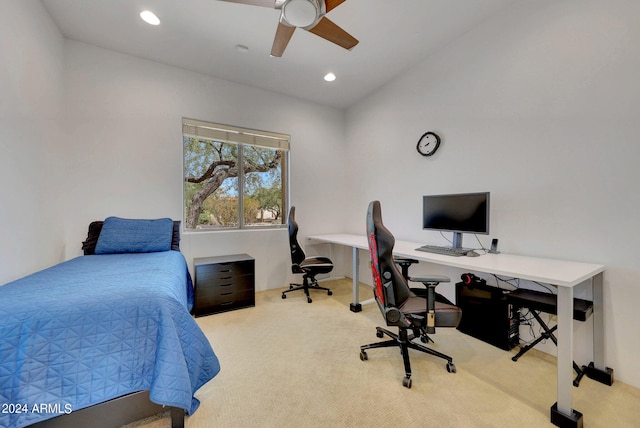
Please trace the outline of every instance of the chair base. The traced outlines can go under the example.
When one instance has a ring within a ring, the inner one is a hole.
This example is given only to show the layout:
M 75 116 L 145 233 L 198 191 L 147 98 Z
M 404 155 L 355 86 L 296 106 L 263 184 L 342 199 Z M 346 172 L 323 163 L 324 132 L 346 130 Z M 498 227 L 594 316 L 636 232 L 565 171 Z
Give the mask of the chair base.
M 300 290 L 304 291 L 307 298 L 307 303 L 313 303 L 308 290 L 320 290 L 327 291 L 327 293 L 330 297 L 332 295 L 332 291 L 328 288 L 322 287 L 318 285 L 318 281 L 312 278 L 310 282 L 306 276 L 303 282 L 303 284 L 291 283 L 289 289 L 282 292 L 282 299 L 286 299 L 286 293 Z
M 411 376 L 412 375 L 409 354 L 409 349 L 413 349 L 422 352 L 447 360 L 446 368 L 449 373 L 456 373 L 456 368 L 453 359 L 449 356 L 417 343 L 412 342 L 418 335 L 408 335 L 408 329 L 404 328 L 399 328 L 399 333 L 397 334 L 381 327 L 376 327 L 376 336 L 380 338 L 387 336 L 391 338 L 390 340 L 364 345 L 360 347 L 360 359 L 364 361 L 368 360 L 367 349 L 390 347 L 400 347 L 405 369 L 405 376 L 403 379 L 403 386 L 410 388 L 412 383 Z

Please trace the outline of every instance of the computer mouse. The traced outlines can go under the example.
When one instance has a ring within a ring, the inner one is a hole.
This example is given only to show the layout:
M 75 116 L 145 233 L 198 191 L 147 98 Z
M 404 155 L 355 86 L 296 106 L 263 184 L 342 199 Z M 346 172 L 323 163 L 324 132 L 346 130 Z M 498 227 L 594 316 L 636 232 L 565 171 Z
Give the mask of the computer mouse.
M 468 251 L 465 255 L 468 257 L 476 257 L 480 255 L 476 252 L 472 250 L 470 251 Z

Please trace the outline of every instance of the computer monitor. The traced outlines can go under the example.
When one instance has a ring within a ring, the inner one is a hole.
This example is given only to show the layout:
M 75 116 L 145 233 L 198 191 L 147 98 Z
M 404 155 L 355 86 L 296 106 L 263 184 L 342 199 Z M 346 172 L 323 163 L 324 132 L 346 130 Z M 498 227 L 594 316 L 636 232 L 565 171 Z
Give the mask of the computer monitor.
M 453 239 L 452 244 L 453 248 L 462 248 L 462 233 L 489 234 L 490 192 L 476 193 L 451 194 L 439 195 L 423 195 L 423 229 L 453 232 Z

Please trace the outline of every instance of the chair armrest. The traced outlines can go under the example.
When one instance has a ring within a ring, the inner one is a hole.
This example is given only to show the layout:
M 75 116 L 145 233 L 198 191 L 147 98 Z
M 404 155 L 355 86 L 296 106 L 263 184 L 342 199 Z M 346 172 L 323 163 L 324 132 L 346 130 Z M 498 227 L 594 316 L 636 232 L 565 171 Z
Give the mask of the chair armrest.
M 434 275 L 426 277 L 414 277 L 412 276 L 408 278 L 409 281 L 414 282 L 420 282 L 428 286 L 430 284 L 437 285 L 440 283 L 446 283 L 450 282 L 450 278 L 446 276 L 438 275 Z
M 415 264 L 420 262 L 416 259 L 409 258 L 405 257 L 400 257 L 394 256 L 393 259 L 395 263 L 400 264 Z
M 435 290 L 436 286 L 441 282 L 451 282 L 449 277 L 437 275 L 432 275 L 434 276 L 420 278 L 416 277 L 410 277 L 409 280 L 413 282 L 421 282 L 427 287 L 426 304 L 427 308 L 426 313 L 426 324 L 425 329 L 428 334 L 435 334 L 435 301 L 436 303 Z
M 408 278 L 409 274 L 409 269 L 410 265 L 415 264 L 420 262 L 418 260 L 404 257 L 394 257 L 394 262 L 398 265 L 400 266 L 403 277 Z

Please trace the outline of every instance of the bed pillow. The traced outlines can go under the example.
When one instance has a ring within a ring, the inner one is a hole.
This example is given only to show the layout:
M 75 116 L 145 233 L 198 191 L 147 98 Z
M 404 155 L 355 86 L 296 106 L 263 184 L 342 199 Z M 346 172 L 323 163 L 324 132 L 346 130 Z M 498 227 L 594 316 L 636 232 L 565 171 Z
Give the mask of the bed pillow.
M 86 240 L 82 242 L 82 249 L 85 255 L 93 255 L 95 252 L 95 248 L 103 225 L 104 221 L 94 221 L 89 224 L 88 230 L 88 234 Z
M 90 223 L 86 240 L 82 242 L 83 255 L 91 255 L 95 254 L 95 248 L 104 223 L 104 221 L 94 221 Z M 176 251 L 180 251 L 180 246 L 181 234 L 180 232 L 181 220 L 173 220 L 173 232 L 171 246 L 171 250 Z
M 132 253 L 143 253 L 165 251 L 171 250 L 171 246 L 173 231 L 173 221 L 168 218 L 151 220 L 135 219 L 127 219 L 116 217 L 108 217 L 104 222 L 102 229 L 95 248 L 95 254 Z

